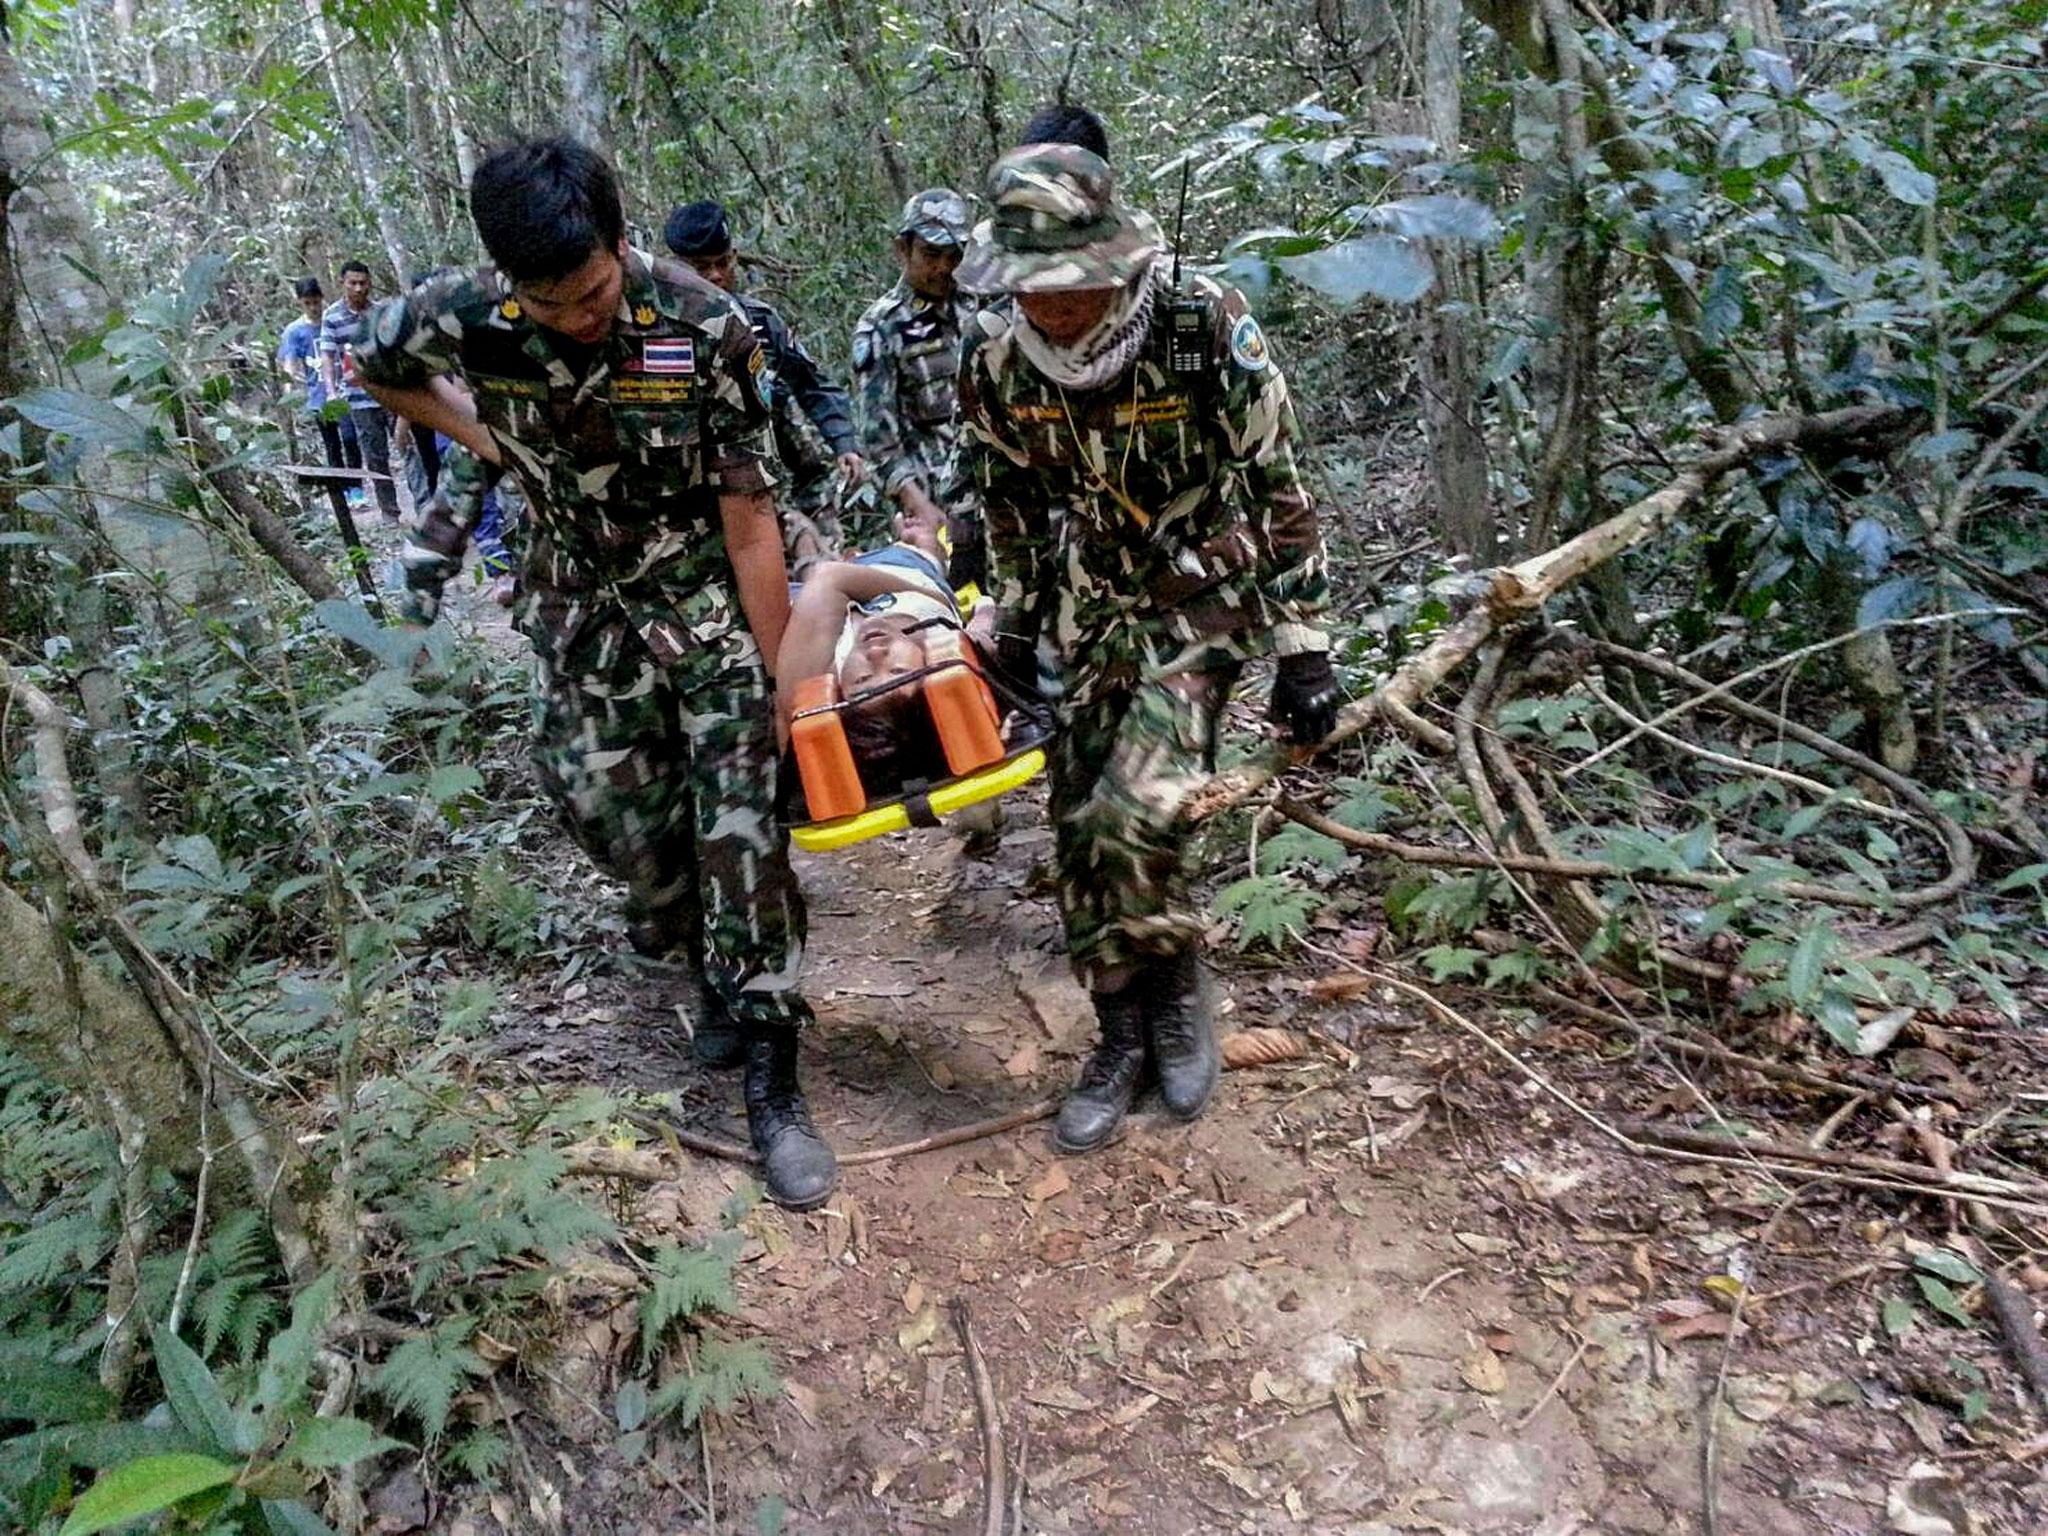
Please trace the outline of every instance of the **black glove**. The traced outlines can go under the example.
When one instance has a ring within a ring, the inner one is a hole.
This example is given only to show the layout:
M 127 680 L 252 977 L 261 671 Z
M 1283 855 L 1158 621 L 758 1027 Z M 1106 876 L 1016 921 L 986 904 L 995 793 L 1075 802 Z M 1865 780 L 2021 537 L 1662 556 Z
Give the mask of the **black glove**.
M 1305 747 L 1318 744 L 1333 732 L 1343 693 L 1326 651 L 1312 651 L 1280 657 L 1269 710 L 1269 719 L 1282 725 L 1290 742 Z

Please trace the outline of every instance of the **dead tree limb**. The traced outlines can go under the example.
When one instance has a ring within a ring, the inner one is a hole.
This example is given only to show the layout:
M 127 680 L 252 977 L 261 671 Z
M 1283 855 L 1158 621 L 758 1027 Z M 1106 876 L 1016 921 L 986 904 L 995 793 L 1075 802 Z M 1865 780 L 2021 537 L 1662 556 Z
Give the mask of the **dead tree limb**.
M 1770 452 L 1831 447 L 1893 436 L 1917 417 L 1912 410 L 1882 406 L 1861 406 L 1810 416 L 1773 415 L 1716 432 L 1712 448 L 1661 488 L 1549 552 L 1486 573 L 1484 593 L 1471 609 L 1371 693 L 1344 709 L 1332 734 L 1313 749 L 1278 749 L 1218 775 L 1188 800 L 1182 819 L 1195 824 L 1245 800 L 1295 763 L 1382 720 L 1412 710 L 1501 630 L 1535 616 L 1546 602 L 1608 560 L 1651 540 L 1698 507 L 1726 474 Z

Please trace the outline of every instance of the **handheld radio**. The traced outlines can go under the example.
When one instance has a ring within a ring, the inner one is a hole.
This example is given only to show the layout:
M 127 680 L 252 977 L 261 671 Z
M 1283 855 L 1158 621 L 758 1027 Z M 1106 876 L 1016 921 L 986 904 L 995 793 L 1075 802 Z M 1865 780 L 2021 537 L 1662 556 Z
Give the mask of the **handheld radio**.
M 1209 370 L 1212 323 L 1210 307 L 1206 301 L 1184 293 L 1182 289 L 1182 244 L 1192 164 L 1191 154 L 1184 162 L 1174 236 L 1174 252 L 1169 309 L 1168 363 L 1171 371 L 1179 375 L 1200 375 Z

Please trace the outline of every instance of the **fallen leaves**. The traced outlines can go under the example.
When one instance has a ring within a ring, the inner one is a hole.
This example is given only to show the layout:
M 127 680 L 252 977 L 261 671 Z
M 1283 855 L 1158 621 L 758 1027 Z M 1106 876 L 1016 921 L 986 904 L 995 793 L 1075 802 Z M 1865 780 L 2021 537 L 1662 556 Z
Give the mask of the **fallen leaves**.
M 1504 1365 L 1491 1348 L 1481 1344 L 1465 1356 L 1459 1363 L 1459 1375 L 1468 1387 L 1477 1392 L 1488 1395 L 1497 1395 L 1505 1391 L 1508 1383 Z
M 1025 1189 L 1026 1199 L 1036 1205 L 1042 1204 L 1068 1192 L 1072 1187 L 1071 1177 L 1062 1163 L 1055 1162 L 1050 1165 L 1042 1175 Z
M 1668 1345 L 1699 1338 L 1725 1338 L 1737 1327 L 1736 1321 L 1731 1315 L 1716 1308 L 1708 1301 L 1693 1297 L 1674 1297 L 1657 1303 L 1652 1314 L 1653 1325 L 1662 1341 Z
M 1280 1063 L 1305 1058 L 1308 1054 L 1308 1041 L 1299 1033 L 1281 1028 L 1255 1027 L 1234 1032 L 1223 1039 L 1221 1046 L 1223 1067 L 1233 1070 Z

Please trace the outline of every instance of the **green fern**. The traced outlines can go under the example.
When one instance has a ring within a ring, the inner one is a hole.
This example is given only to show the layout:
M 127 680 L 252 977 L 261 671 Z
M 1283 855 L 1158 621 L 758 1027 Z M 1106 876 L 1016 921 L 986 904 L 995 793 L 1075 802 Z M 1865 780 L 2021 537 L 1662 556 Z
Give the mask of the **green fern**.
M 737 1306 L 731 1278 L 741 1242 L 738 1233 L 720 1233 L 701 1248 L 686 1249 L 666 1244 L 654 1257 L 652 1283 L 640 1302 L 640 1344 L 643 1365 L 652 1359 L 673 1324 L 706 1312 L 731 1312 Z
M 443 1461 L 478 1482 L 487 1486 L 494 1485 L 510 1456 L 510 1445 L 502 1434 L 490 1428 L 476 1428 L 465 1433 L 451 1442 L 444 1453 Z
M 1284 876 L 1268 874 L 1242 879 L 1218 892 L 1214 903 L 1219 912 L 1238 915 L 1238 947 L 1243 950 L 1259 944 L 1278 952 L 1290 938 L 1292 931 L 1304 928 L 1319 904 L 1319 897 Z
M 412 1291 L 415 1301 L 435 1289 L 451 1270 L 467 1281 L 508 1259 L 536 1252 L 554 1261 L 579 1244 L 616 1235 L 614 1223 L 562 1187 L 568 1164 L 557 1150 L 534 1147 L 513 1156 L 489 1160 L 453 1197 L 440 1188 L 398 1211 L 398 1220 L 414 1243 Z
M 445 1428 L 454 1399 L 467 1380 L 487 1373 L 483 1361 L 464 1344 L 474 1327 L 474 1319 L 464 1314 L 444 1319 L 430 1333 L 398 1344 L 371 1381 L 371 1388 L 397 1411 L 414 1414 L 431 1439 L 437 1439 Z
M 49 1286 L 60 1279 L 94 1272 L 106 1240 L 106 1225 L 100 1213 L 92 1209 L 78 1209 L 41 1220 L 8 1240 L 0 1257 L 0 1294 Z
M 707 1334 L 698 1343 L 692 1372 L 672 1375 L 649 1400 L 649 1420 L 657 1420 L 672 1414 L 684 1426 L 695 1424 L 706 1410 L 728 1413 L 741 1401 L 764 1401 L 779 1395 L 784 1386 L 766 1349 L 757 1342 L 728 1340 Z

